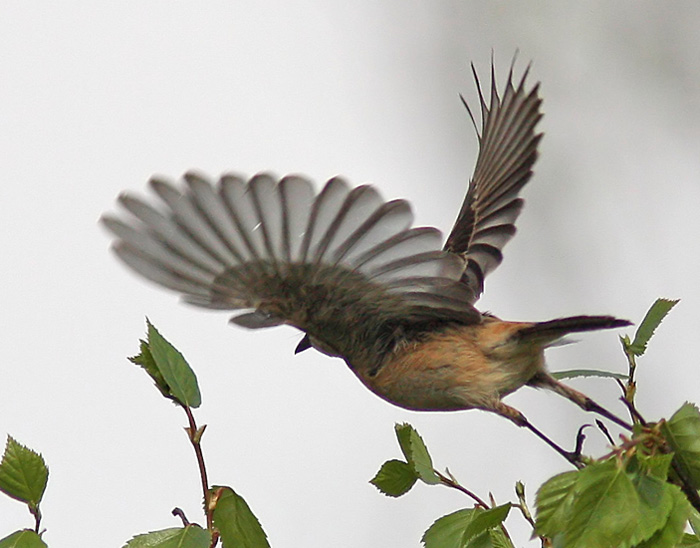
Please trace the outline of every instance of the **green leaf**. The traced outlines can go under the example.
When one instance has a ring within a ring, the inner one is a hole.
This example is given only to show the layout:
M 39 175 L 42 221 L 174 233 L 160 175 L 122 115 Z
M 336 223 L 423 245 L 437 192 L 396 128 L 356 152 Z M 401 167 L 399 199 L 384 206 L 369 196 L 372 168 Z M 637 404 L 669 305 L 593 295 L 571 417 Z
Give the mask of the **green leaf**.
M 576 471 L 570 471 L 552 477 L 540 487 L 536 495 L 536 530 L 539 535 L 553 538 L 565 531 L 572 516 L 572 508 L 576 491 L 576 487 L 580 472 Z
M 674 451 L 675 455 L 674 460 L 683 471 L 690 481 L 695 489 L 700 489 L 700 412 L 696 406 L 690 403 L 686 402 L 670 419 L 662 425 L 662 432 Z
M 173 399 L 168 385 L 158 368 L 154 360 L 147 341 L 140 340 L 140 352 L 137 356 L 129 357 L 128 360 L 137 365 L 141 366 L 154 381 L 156 386 L 165 398 Z
M 499 526 L 506 518 L 511 507 L 510 503 L 505 504 L 485 510 L 480 508 L 475 508 L 475 514 L 472 520 L 465 529 L 464 537 L 467 539 L 474 537 L 484 532 Z
M 410 424 L 405 423 L 400 425 L 395 426 L 396 435 L 403 453 L 408 463 L 413 469 L 419 479 L 429 484 L 436 484 L 441 481 L 435 472 L 432 461 L 426 446 L 418 433 Z
M 155 364 L 162 377 L 162 381 L 167 385 L 170 395 L 181 405 L 196 408 L 201 404 L 201 397 L 195 374 L 181 353 L 176 349 L 164 338 L 160 334 L 152 324 L 148 321 L 148 346 Z M 160 387 L 159 381 L 154 378 L 156 384 Z
M 396 423 L 395 426 L 395 432 L 401 449 L 407 461 L 410 462 L 411 458 L 411 432 L 415 431 L 411 425 L 407 423 L 400 424 Z
M 502 532 L 494 529 L 483 533 L 482 534 L 467 541 L 463 548 L 496 548 L 499 546 L 503 546 L 503 537 L 507 539 Z M 504 545 L 508 547 L 508 544 Z
M 494 528 L 488 532 L 490 543 L 490 548 L 514 548 L 514 545 L 501 528 Z
M 646 350 L 648 342 L 661 322 L 670 311 L 680 300 L 657 299 L 648 311 L 636 332 L 634 339 L 628 348 L 631 353 L 637 356 L 643 355 Z
M 699 539 L 693 535 L 685 533 L 680 542 L 677 546 L 680 548 L 700 548 L 700 539 Z
M 138 535 L 134 537 L 125 544 L 123 548 L 209 548 L 211 544 L 211 536 L 210 532 L 195 524 L 191 524 L 181 528 L 171 528 Z
M 426 548 L 458 548 L 484 546 L 492 545 L 490 536 L 488 532 L 501 524 L 509 512 L 511 505 L 510 503 L 486 510 L 481 508 L 465 509 L 457 511 L 442 517 L 435 521 L 425 533 L 421 539 Z M 496 540 L 502 540 L 496 535 Z
M 633 533 L 641 516 L 639 497 L 630 479 L 622 469 L 618 468 L 615 458 L 604 462 L 592 464 L 580 471 L 576 487 L 576 493 L 571 510 L 571 516 L 565 532 L 564 545 L 568 548 L 590 548 L 618 546 L 628 541 Z
M 214 525 L 219 529 L 223 548 L 270 548 L 266 535 L 258 521 L 243 498 L 236 493 L 229 487 L 212 487 L 212 494 L 221 490 L 213 515 Z
M 501 529 L 492 529 L 481 534 L 471 539 L 464 544 L 464 548 L 513 548 L 513 546 L 505 535 Z
M 412 467 L 406 462 L 398 460 L 390 460 L 385 462 L 375 476 L 370 482 L 384 494 L 393 497 L 397 497 L 402 495 L 409 491 L 418 478 Z
M 689 519 L 689 523 L 696 536 L 700 539 L 700 512 L 694 508 L 691 508 Z
M 668 477 L 669 472 L 673 458 L 673 454 L 664 454 L 648 456 L 637 452 L 631 462 L 637 461 L 639 467 L 644 473 L 665 481 Z
M 671 548 L 677 546 L 683 536 L 685 525 L 690 514 L 690 505 L 685 496 L 676 485 L 666 484 L 672 500 L 672 509 L 666 522 L 663 528 L 655 533 L 651 538 L 637 545 L 635 548 Z
M 43 496 L 48 480 L 48 469 L 42 456 L 17 442 L 8 434 L 6 447 L 0 465 L 0 490 L 9 496 L 28 504 L 31 508 L 36 509 Z
M 623 380 L 627 380 L 629 375 L 606 371 L 585 369 L 576 369 L 574 370 L 570 370 L 555 372 L 551 372 L 551 375 L 558 380 L 580 377 L 594 377 L 613 378 Z
M 694 535 L 687 533 L 685 533 L 682 538 L 680 543 L 677 546 L 680 548 L 700 548 L 700 538 Z
M 630 539 L 630 546 L 635 546 L 641 542 L 646 541 L 667 525 L 673 506 L 672 486 L 659 478 L 642 474 L 636 474 L 632 476 L 632 481 L 639 496 L 641 516 Z
M 0 548 L 47 548 L 47 546 L 36 532 L 28 529 L 17 531 L 6 537 L 0 540 Z
M 473 519 L 477 509 L 462 509 L 437 519 L 426 531 L 421 539 L 422 542 L 426 548 L 463 548 L 465 543 L 464 534 L 465 529 Z

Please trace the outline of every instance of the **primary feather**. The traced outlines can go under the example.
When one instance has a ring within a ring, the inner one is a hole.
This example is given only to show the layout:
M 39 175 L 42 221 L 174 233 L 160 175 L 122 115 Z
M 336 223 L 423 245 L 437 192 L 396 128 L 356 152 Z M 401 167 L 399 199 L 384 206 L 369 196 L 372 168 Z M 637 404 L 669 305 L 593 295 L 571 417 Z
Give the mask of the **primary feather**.
M 223 175 L 216 184 L 195 173 L 186 173 L 180 185 L 155 177 L 149 184 L 160 202 L 124 194 L 118 199 L 125 213 L 103 217 L 103 223 L 116 237 L 113 250 L 129 267 L 153 282 L 180 293 L 185 301 L 203 307 L 238 311 L 231 322 L 251 329 L 290 324 L 306 332 L 314 346 L 327 353 L 345 357 L 350 364 L 359 351 L 369 356 L 380 355 L 408 336 L 448 323 L 468 325 L 482 322 L 481 314 L 472 307 L 483 289 L 483 278 L 501 262 L 501 249 L 515 232 L 513 225 L 523 203 L 517 194 L 530 177 L 540 136 L 533 133 L 540 116 L 537 86 L 526 92 L 524 75 L 517 87 L 512 84 L 512 69 L 502 97 L 498 94 L 493 73 L 488 106 L 477 78 L 482 122 L 476 166 L 462 210 L 443 249 L 441 232 L 432 227 L 412 228 L 413 217 L 409 203 L 403 200 L 384 201 L 375 188 L 366 185 L 352 188 L 340 177 L 331 178 L 317 194 L 311 182 L 295 174 L 278 179 L 265 172 L 246 180 L 238 175 Z
M 498 94 L 493 67 L 491 73 L 490 102 L 486 103 L 477 74 L 471 65 L 479 96 L 481 116 L 481 131 L 477 130 L 479 151 L 474 172 L 461 210 L 445 245 L 446 250 L 464 256 L 466 265 L 463 281 L 472 290 L 472 302 L 476 301 L 483 291 L 485 277 L 502 262 L 502 248 L 513 236 L 516 230 L 514 224 L 522 209 L 523 200 L 517 195 L 532 176 L 532 167 L 537 157 L 537 147 L 542 135 L 534 133 L 535 127 L 542 116 L 540 110 L 541 100 L 538 95 L 539 83 L 528 91 L 525 87 L 527 69 L 516 87 L 513 83 L 513 74 L 511 69 L 502 97 Z M 467 103 L 462 99 L 476 128 L 476 121 Z
M 102 223 L 117 237 L 113 250 L 127 265 L 150 280 L 182 294 L 186 301 L 203 307 L 243 311 L 231 321 L 252 329 L 284 324 L 295 325 L 323 343 L 325 352 L 347 356 L 360 339 L 370 339 L 378 335 L 363 330 L 379 325 L 388 330 L 387 337 L 404 325 L 450 320 L 466 323 L 479 322 L 480 315 L 471 307 L 469 290 L 459 282 L 465 265 L 460 257 L 440 249 L 441 233 L 433 228 L 411 228 L 412 214 L 408 203 L 402 200 L 385 202 L 373 187 L 361 186 L 351 190 L 344 180 L 334 177 L 316 195 L 309 180 L 294 175 L 278 181 L 268 174 L 258 174 L 248 181 L 226 174 L 215 186 L 199 175 L 189 173 L 184 176 L 184 187 L 159 179 L 151 180 L 151 187 L 162 203 L 158 206 L 128 194 L 118 199 L 127 215 L 106 215 Z M 351 328 L 357 336 L 347 336 Z

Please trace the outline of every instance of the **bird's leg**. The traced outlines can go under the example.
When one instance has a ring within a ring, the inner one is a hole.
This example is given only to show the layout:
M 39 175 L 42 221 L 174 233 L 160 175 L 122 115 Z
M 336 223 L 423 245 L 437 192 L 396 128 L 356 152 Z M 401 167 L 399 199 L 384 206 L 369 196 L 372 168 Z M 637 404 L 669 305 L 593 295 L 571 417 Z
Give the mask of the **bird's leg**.
M 632 430 L 631 425 L 612 414 L 585 395 L 561 383 L 546 373 L 540 371 L 528 384 L 532 386 L 546 387 L 569 399 L 586 411 L 598 413 L 626 429 Z M 680 486 L 690 502 L 700 512 L 700 496 L 690 481 L 679 466 L 675 457 L 671 463 L 680 480 Z M 560 452 L 554 444 L 528 424 L 523 424 Z M 519 424 L 516 419 L 504 413 L 499 408 L 497 412 Z M 513 413 L 521 415 L 523 420 L 527 420 L 517 410 L 508 407 Z M 579 444 L 577 439 L 577 452 L 580 452 Z M 582 436 L 581 429 L 578 436 Z M 507 408 L 504 403 L 500 405 Z M 640 416 L 636 418 L 643 421 Z
M 527 428 L 551 447 L 573 465 L 577 468 L 581 468 L 583 464 L 581 453 L 583 442 L 585 438 L 582 426 L 577 435 L 576 446 L 573 452 L 565 450 L 533 425 L 529 421 L 521 412 L 514 408 L 507 405 L 500 400 L 488 409 L 510 420 L 520 427 Z
M 586 411 L 596 413 L 610 420 L 623 428 L 631 431 L 633 426 L 616 416 L 584 394 L 561 383 L 545 372 L 539 372 L 527 382 L 530 386 L 547 388 L 570 400 Z

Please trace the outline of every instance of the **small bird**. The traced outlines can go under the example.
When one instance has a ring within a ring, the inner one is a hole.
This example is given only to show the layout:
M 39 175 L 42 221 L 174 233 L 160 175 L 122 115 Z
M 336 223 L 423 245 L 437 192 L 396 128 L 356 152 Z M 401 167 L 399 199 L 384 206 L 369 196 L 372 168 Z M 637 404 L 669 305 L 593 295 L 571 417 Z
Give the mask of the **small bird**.
M 598 413 L 626 428 L 630 426 L 581 393 L 557 381 L 545 368 L 544 351 L 570 333 L 630 326 L 630 322 L 610 316 L 574 316 L 542 322 L 507 322 L 473 307 L 483 291 L 485 277 L 502 262 L 502 249 L 515 233 L 514 224 L 524 206 L 519 194 L 531 177 L 541 136 L 534 130 L 541 118 L 539 85 L 525 86 L 529 67 L 515 84 L 512 65 L 502 94 L 498 93 L 493 62 L 488 102 L 472 64 L 480 105 L 481 129 L 466 101 L 462 99 L 477 133 L 479 149 L 475 169 L 457 220 L 444 245 L 440 230 L 428 227 L 412 227 L 412 209 L 406 200 L 384 201 L 372 185 L 351 188 L 343 178 L 332 177 L 318 194 L 309 180 L 295 174 L 278 179 L 265 172 L 248 179 L 226 173 L 215 185 L 196 172 L 185 173 L 183 186 L 156 177 L 149 184 L 162 203 L 157 204 L 126 193 L 117 200 L 128 214 L 102 216 L 102 224 L 117 237 L 112 247 L 122 261 L 145 278 L 181 294 L 185 301 L 202 307 L 240 311 L 230 322 L 253 330 L 285 324 L 305 332 L 296 352 L 313 347 L 329 356 L 340 357 L 367 388 L 388 402 L 413 411 L 450 411 L 474 408 L 494 412 L 535 433 L 573 463 L 580 457 L 561 448 L 533 426 L 522 413 L 501 400 L 524 385 L 550 389 L 589 411 Z

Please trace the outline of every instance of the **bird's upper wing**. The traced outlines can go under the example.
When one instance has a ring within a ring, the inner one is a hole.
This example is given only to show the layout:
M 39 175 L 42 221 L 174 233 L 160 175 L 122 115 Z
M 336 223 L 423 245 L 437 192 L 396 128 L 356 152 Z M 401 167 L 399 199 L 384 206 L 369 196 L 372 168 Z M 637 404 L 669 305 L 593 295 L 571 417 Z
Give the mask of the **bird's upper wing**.
M 481 132 L 477 127 L 472 111 L 462 98 L 477 131 L 479 151 L 473 176 L 457 220 L 445 244 L 445 249 L 465 257 L 467 266 L 462 280 L 472 291 L 472 302 L 476 301 L 483 291 L 484 278 L 502 262 L 502 248 L 515 234 L 514 223 L 523 207 L 523 200 L 517 196 L 532 174 L 532 167 L 537 157 L 537 146 L 542 136 L 533 130 L 543 114 L 539 111 L 541 100 L 538 95 L 538 83 L 528 91 L 525 87 L 526 71 L 518 84 L 514 87 L 512 66 L 502 98 L 497 91 L 493 66 L 491 72 L 490 100 L 487 106 L 475 69 L 472 65 L 480 101 L 481 119 Z
M 149 184 L 162 203 L 154 204 L 126 193 L 118 199 L 127 214 L 103 216 L 102 222 L 116 237 L 113 250 L 127 265 L 145 277 L 182 295 L 184 300 L 203 307 L 244 311 L 231 321 L 251 329 L 290 323 L 326 343 L 331 351 L 345 356 L 344 341 L 355 344 L 364 336 L 370 340 L 379 336 L 367 330 L 389 325 L 454 320 L 467 323 L 479 321 L 479 314 L 471 305 L 469 289 L 459 281 L 464 269 L 464 259 L 441 249 L 441 233 L 433 228 L 411 228 L 413 216 L 408 202 L 401 200 L 385 202 L 371 185 L 352 189 L 340 177 L 329 180 L 317 195 L 308 179 L 289 175 L 278 181 L 269 174 L 258 174 L 248 181 L 233 175 L 224 175 L 215 186 L 194 173 L 185 174 L 183 186 L 156 179 Z M 351 330 L 357 337 L 343 338 Z

